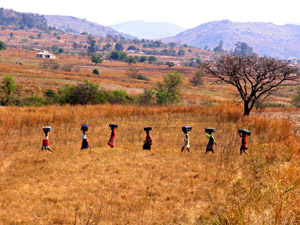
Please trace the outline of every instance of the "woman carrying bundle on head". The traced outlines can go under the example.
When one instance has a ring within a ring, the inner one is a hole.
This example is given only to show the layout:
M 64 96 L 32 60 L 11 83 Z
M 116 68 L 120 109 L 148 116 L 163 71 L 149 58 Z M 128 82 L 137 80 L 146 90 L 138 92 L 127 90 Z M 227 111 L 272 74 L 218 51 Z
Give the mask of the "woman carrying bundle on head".
M 185 147 L 186 147 L 188 152 L 190 152 L 190 148 L 189 150 L 190 146 L 189 141 L 188 131 L 191 131 L 192 129 L 192 127 L 190 126 L 184 126 L 183 128 L 182 126 L 182 131 L 183 131 L 185 135 L 184 140 L 184 144 L 181 150 L 181 152 L 183 152 Z
M 42 128 L 45 134 L 45 136 L 42 143 L 42 152 L 44 149 L 49 151 L 52 152 L 51 148 L 50 148 L 48 132 L 51 132 L 52 131 L 52 127 L 50 126 L 45 126 Z
M 107 144 L 112 148 L 114 147 L 115 137 L 116 137 L 115 128 L 118 128 L 118 125 L 116 124 L 109 124 L 109 126 L 111 129 L 111 135 L 109 140 Z
M 150 150 L 151 152 L 151 147 L 153 143 L 152 144 L 152 139 L 150 135 L 150 130 L 152 130 L 152 127 L 145 127 L 144 129 L 146 132 L 146 138 L 143 145 L 143 150 Z
M 82 133 L 82 141 L 81 150 L 90 148 L 90 146 L 87 139 L 86 134 L 87 130 L 88 132 L 89 126 L 85 124 L 84 123 L 81 127 Z
M 240 155 L 242 155 L 243 151 L 245 154 L 249 154 L 245 151 L 248 149 L 247 144 L 247 138 L 248 134 L 250 137 L 251 133 L 249 130 L 243 129 L 239 129 L 239 131 L 238 132 L 240 137 L 242 137 L 242 141 L 240 149 Z
M 216 144 L 215 140 L 212 134 L 212 133 L 216 131 L 216 129 L 212 128 L 207 128 L 205 129 L 206 135 L 209 139 L 206 149 L 206 155 L 207 153 L 207 152 L 211 151 L 214 155 L 214 149 L 213 145 Z

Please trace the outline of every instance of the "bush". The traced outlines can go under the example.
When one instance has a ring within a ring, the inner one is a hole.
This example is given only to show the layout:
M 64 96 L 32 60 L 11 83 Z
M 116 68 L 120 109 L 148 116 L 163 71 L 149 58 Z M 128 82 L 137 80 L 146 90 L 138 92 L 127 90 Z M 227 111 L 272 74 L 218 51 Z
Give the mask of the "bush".
M 25 106 L 41 106 L 51 104 L 51 102 L 46 99 L 42 98 L 44 97 L 30 96 L 32 97 L 28 97 L 23 99 L 21 104 Z
M 138 69 L 133 67 L 129 67 L 126 71 L 127 72 L 125 72 L 128 77 L 132 78 L 137 79 L 139 75 L 139 70 Z
M 137 79 L 142 80 L 150 81 L 151 80 L 147 77 L 141 74 L 139 74 L 137 78 Z
M 99 91 L 98 88 L 99 88 L 97 84 L 94 84 L 90 82 L 87 81 L 83 83 L 73 86 L 67 85 L 60 89 L 59 92 L 59 103 L 61 104 L 65 104 L 67 103 L 72 105 L 76 105 L 81 104 L 81 105 L 94 104 L 104 104 L 108 102 L 107 97 L 107 95 L 105 91 Z
M 93 72 L 93 74 L 99 75 L 99 70 L 98 69 L 94 69 Z
M 58 70 L 60 66 L 59 65 L 58 63 L 51 61 L 45 61 L 41 64 L 44 69 L 49 69 Z
M 128 102 L 129 98 L 129 97 L 126 91 L 122 90 L 115 90 L 108 96 L 108 100 L 110 103 L 117 104 L 123 104 Z
M 190 81 L 190 83 L 194 86 L 196 86 L 203 85 L 204 81 L 203 83 L 203 77 L 205 74 L 202 70 L 198 70 L 198 72 L 197 70 L 194 76 Z
M 137 100 L 138 104 L 145 105 L 150 105 L 155 103 L 155 92 L 152 90 L 144 89 L 144 93 L 140 95 L 139 95 Z
M 171 103 L 175 103 L 179 101 L 180 97 L 180 91 L 179 87 L 182 83 L 182 74 L 179 72 L 175 71 L 173 72 L 169 72 L 166 76 L 165 74 L 163 83 L 159 82 L 156 84 L 156 88 L 155 88 L 157 92 L 156 95 L 158 105 L 159 104 Z
M 69 64 L 65 65 L 62 67 L 62 69 L 63 71 L 70 72 L 72 71 L 73 65 Z

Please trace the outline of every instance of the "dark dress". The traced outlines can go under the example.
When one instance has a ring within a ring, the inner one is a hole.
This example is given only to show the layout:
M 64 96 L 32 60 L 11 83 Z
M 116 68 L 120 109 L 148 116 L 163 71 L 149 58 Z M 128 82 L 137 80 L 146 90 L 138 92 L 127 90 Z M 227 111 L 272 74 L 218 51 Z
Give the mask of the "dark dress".
M 152 140 L 150 134 L 147 134 L 146 136 L 146 140 L 144 142 L 143 149 L 146 150 L 151 150 Z

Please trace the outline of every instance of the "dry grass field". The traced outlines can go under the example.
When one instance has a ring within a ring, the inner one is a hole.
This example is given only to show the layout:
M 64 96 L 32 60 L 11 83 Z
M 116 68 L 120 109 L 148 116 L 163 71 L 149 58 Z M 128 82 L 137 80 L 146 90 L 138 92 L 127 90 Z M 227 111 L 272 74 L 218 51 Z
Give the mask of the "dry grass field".
M 165 65 L 158 65 L 138 63 L 133 66 L 152 80 L 147 81 L 130 78 L 125 74 L 130 65 L 123 62 L 106 61 L 94 66 L 89 57 L 60 54 L 55 60 L 39 59 L 35 55 L 37 51 L 10 48 L 0 52 L 0 80 L 6 75 L 14 75 L 18 86 L 18 96 L 42 96 L 47 89 L 57 90 L 67 83 L 73 85 L 86 81 L 90 81 L 107 90 L 121 89 L 132 95 L 139 95 L 145 88 L 150 89 L 170 71 L 180 71 L 184 77 L 181 93 L 180 105 L 161 107 L 156 106 L 110 105 L 80 106 L 0 107 L 0 224 L 76 224 L 260 224 L 300 224 L 300 165 L 299 110 L 291 108 L 270 108 L 254 109 L 250 117 L 243 117 L 242 107 L 235 88 L 228 85 L 218 84 L 205 76 L 203 86 L 193 87 L 189 82 L 197 68 L 178 66 L 170 69 Z M 67 49 L 73 45 L 68 42 L 76 37 L 69 35 L 61 35 L 62 39 L 58 41 L 53 35 L 44 34 L 41 40 L 28 40 L 24 45 L 30 45 L 34 42 L 40 42 L 40 46 L 49 46 L 56 44 Z M 274 96 L 268 99 L 268 103 L 287 104 L 296 93 L 295 87 L 284 87 Z M 206 145 L 208 141 L 203 129 L 207 127 L 215 127 L 218 131 L 214 134 L 217 143 L 215 154 L 205 154 Z M 239 155 L 241 140 L 237 133 L 238 128 L 245 128 L 252 131 L 252 135 L 248 138 L 249 147 L 248 155 Z M 15 45 L 28 36 L 28 32 L 14 31 L 14 39 L 8 41 L 9 31 L 0 31 L 0 40 L 7 41 L 9 45 Z M 185 125 L 190 125 L 194 127 L 190 133 L 191 153 L 185 152 L 179 153 L 183 143 L 184 135 L 180 128 Z M 53 152 L 41 151 L 41 145 L 44 135 L 41 127 L 46 125 L 52 126 L 54 131 L 50 133 L 50 142 Z M 145 135 L 143 127 L 152 125 L 153 152 L 143 151 L 142 146 Z M 81 134 L 80 127 L 83 122 L 91 126 L 87 136 L 92 148 L 81 152 Z M 116 146 L 112 149 L 106 144 L 110 136 L 109 122 L 120 124 L 117 129 Z M 50 63 L 56 63 L 59 68 L 53 69 L 46 67 Z M 85 41 L 87 36 L 77 36 L 77 41 Z M 100 75 L 91 73 L 94 68 L 99 69 Z M 67 72 L 66 67 L 72 68 Z
M 225 103 L 212 107 L 198 107 L 194 106 L 182 107 L 146 107 L 110 105 L 98 106 L 78 106 L 16 107 L 0 108 L 0 224 L 299 224 L 300 220 L 299 160 L 300 140 L 297 135 L 298 129 L 292 122 L 283 118 L 270 120 L 257 116 L 243 118 L 240 105 Z M 204 127 L 214 127 L 218 130 L 214 135 L 217 141 L 216 154 L 205 154 L 206 139 L 204 131 Z M 240 140 L 236 130 L 242 127 L 251 130 L 253 134 L 249 138 L 249 155 L 239 155 Z M 40 151 L 43 134 L 41 127 L 45 125 L 52 125 L 53 131 L 50 135 L 50 144 L 54 153 Z M 184 125 L 190 125 L 194 127 L 190 133 L 191 153 L 180 153 L 184 137 L 180 127 Z M 84 123 L 91 125 L 87 135 L 92 149 L 80 151 L 81 139 L 80 125 Z M 142 143 L 145 137 L 144 126 L 152 126 L 153 152 L 142 151 Z M 109 123 L 119 123 L 117 130 L 116 147 L 112 149 L 106 145 L 110 134 Z

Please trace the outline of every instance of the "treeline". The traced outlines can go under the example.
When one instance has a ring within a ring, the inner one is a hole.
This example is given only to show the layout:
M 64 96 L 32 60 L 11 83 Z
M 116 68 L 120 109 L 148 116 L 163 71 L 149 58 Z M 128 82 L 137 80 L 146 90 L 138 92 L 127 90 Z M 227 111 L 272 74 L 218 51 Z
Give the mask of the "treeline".
M 143 49 L 142 52 L 147 55 L 153 55 L 170 56 L 184 56 L 186 53 L 184 49 L 180 49 L 177 53 L 176 51 L 171 49 L 172 50 L 169 50 L 165 49 L 160 51 L 154 50 L 149 50 Z
M 44 92 L 43 96 L 37 96 L 23 97 L 18 93 L 17 86 L 15 79 L 13 76 L 8 75 L 3 78 L 0 91 L 0 105 L 5 106 L 13 105 L 20 106 L 28 106 L 30 105 L 37 106 L 58 104 L 62 105 L 67 104 L 73 105 L 106 104 L 136 104 L 143 105 L 177 103 L 180 99 L 180 91 L 179 87 L 182 83 L 182 73 L 176 72 L 170 72 L 164 76 L 163 82 L 158 82 L 153 90 L 145 89 L 143 94 L 137 95 L 129 95 L 126 91 L 122 90 L 107 91 L 98 87 L 99 85 L 88 81 L 75 85 L 66 85 L 62 87 L 56 92 L 50 89 Z

